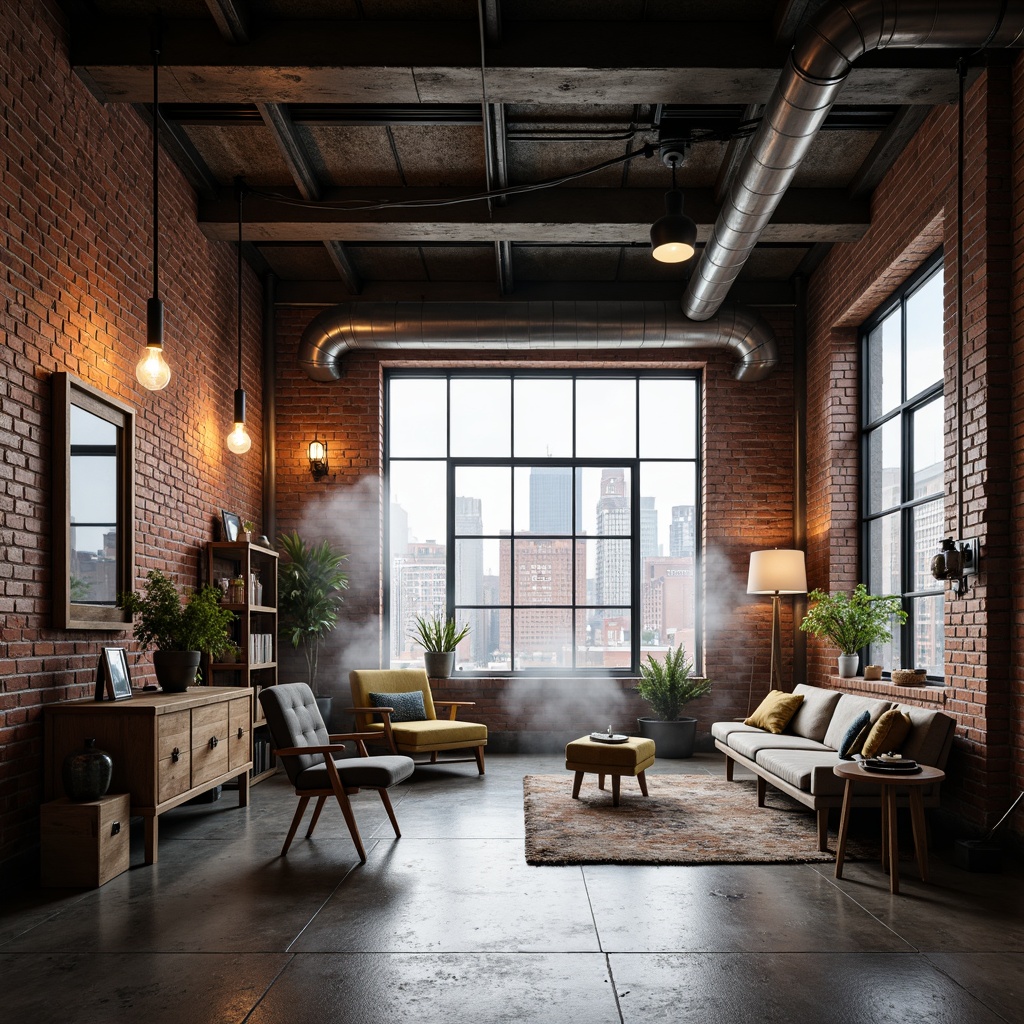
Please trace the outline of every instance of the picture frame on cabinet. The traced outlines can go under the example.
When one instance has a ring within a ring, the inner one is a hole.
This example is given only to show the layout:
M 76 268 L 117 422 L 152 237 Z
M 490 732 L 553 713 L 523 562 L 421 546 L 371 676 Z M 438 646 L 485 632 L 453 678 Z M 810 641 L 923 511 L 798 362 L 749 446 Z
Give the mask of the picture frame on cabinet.
M 109 700 L 114 701 L 131 698 L 132 692 L 130 673 L 125 648 L 103 648 L 99 661 L 96 688 L 96 700 Z
M 222 509 L 221 512 L 222 526 L 225 540 L 234 542 L 238 540 L 241 525 L 240 516 Z

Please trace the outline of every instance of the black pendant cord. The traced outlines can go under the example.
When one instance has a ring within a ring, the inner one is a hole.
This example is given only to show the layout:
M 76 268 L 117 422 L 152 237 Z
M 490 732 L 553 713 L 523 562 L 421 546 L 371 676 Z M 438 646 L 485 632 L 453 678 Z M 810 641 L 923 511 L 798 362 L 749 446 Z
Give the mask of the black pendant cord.
M 964 316 L 964 184 L 965 162 L 965 86 L 967 71 L 967 61 L 962 57 L 957 63 L 958 87 L 957 185 L 957 232 L 956 239 L 957 253 L 956 294 L 957 316 L 956 401 L 956 539 L 963 538 L 963 465 L 964 429 L 963 406 Z
M 153 140 L 152 171 L 153 191 L 152 200 L 153 222 L 153 299 L 159 298 L 159 249 L 158 245 L 159 233 L 159 136 L 160 124 L 159 101 L 159 46 L 155 45 L 153 51 Z
M 237 339 L 237 388 L 242 389 L 242 321 L 243 299 L 242 281 L 243 263 L 242 254 L 243 232 L 243 216 L 242 207 L 244 196 L 243 181 L 239 178 L 236 183 L 237 191 L 238 223 L 238 239 L 236 259 L 237 281 L 237 315 L 236 319 Z

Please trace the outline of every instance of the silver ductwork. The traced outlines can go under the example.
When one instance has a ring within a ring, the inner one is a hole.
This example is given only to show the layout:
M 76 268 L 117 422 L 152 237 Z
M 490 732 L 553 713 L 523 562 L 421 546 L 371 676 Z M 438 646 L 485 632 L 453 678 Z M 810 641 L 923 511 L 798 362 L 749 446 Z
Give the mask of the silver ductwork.
M 303 333 L 299 350 L 299 364 L 313 380 L 328 381 L 342 377 L 342 357 L 351 349 L 396 350 L 447 350 L 496 352 L 542 350 L 630 350 L 727 348 L 740 357 L 734 376 L 743 381 L 759 381 L 769 374 L 778 362 L 778 346 L 771 328 L 755 310 L 738 307 L 724 308 L 716 319 L 699 323 L 684 318 L 676 302 L 554 301 L 507 302 L 354 302 L 331 307 L 314 318 Z
M 697 321 L 714 316 L 770 219 L 838 95 L 854 61 L 867 52 L 885 47 L 1006 48 L 1024 45 L 1024 0 L 836 0 L 819 9 L 800 33 L 732 185 L 683 298 L 683 312 Z

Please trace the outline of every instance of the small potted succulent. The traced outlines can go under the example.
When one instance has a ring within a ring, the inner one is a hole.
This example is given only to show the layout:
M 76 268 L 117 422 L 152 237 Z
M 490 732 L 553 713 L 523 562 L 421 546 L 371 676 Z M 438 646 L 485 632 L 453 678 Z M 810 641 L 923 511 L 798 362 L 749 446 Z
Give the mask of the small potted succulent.
M 119 595 L 117 604 L 135 617 L 134 636 L 144 650 L 155 645 L 154 666 L 158 681 L 166 692 L 182 692 L 195 682 L 201 654 L 205 653 L 215 660 L 232 645 L 227 629 L 236 616 L 221 604 L 221 588 L 209 584 L 198 589 L 186 588 L 180 592 L 171 579 L 159 570 L 149 570 L 142 593 L 130 592 Z
M 244 541 L 251 542 L 254 536 L 255 526 L 254 522 L 247 520 L 241 522 L 242 538 Z
M 665 758 L 686 758 L 692 756 L 698 719 L 682 715 L 685 705 L 711 691 L 712 681 L 694 675 L 692 661 L 687 658 L 684 647 L 681 643 L 677 648 L 669 648 L 662 663 L 649 654 L 647 662 L 640 665 L 640 678 L 633 690 L 650 705 L 656 717 L 642 717 L 637 719 L 640 735 L 655 740 L 657 756 Z
M 448 678 L 453 674 L 457 646 L 470 632 L 470 624 L 465 624 L 460 627 L 455 620 L 443 615 L 433 615 L 428 617 L 417 616 L 415 620 L 415 628 L 409 635 L 416 644 L 423 648 L 425 668 L 430 678 Z

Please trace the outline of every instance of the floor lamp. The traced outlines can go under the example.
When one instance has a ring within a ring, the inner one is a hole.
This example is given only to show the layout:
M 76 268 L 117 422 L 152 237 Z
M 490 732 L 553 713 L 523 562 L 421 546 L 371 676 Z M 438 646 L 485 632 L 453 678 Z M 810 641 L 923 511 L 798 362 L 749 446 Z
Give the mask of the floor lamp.
M 782 689 L 781 662 L 780 596 L 806 593 L 805 555 L 802 550 L 772 549 L 750 552 L 747 594 L 769 594 L 772 598 L 771 688 Z

